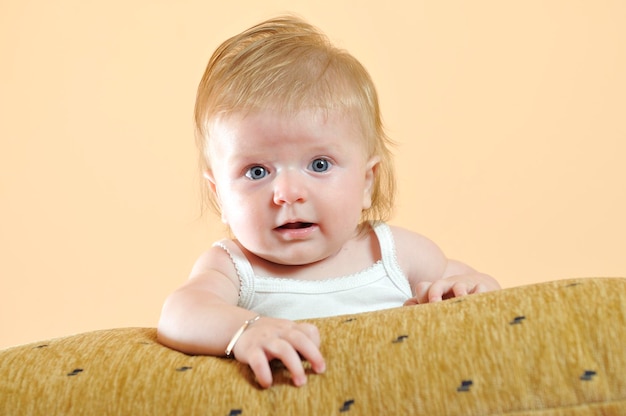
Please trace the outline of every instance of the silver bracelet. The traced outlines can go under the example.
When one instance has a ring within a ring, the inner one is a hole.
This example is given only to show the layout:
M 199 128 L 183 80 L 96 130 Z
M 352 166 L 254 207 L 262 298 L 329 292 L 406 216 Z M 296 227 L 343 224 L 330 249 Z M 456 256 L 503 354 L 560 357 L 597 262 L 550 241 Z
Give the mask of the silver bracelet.
M 260 319 L 261 315 L 254 316 L 255 317 L 245 321 L 243 325 L 236 331 L 226 348 L 225 353 L 227 357 L 230 357 L 233 349 L 235 345 L 245 330 L 251 325 L 259 319 Z

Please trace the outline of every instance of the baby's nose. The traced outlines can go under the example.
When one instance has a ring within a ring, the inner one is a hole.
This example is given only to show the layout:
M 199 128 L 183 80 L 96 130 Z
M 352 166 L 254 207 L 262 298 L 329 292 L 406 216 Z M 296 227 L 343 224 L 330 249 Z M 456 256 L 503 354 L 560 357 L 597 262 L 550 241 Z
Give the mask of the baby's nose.
M 278 205 L 291 204 L 299 202 L 305 202 L 307 198 L 307 190 L 304 181 L 297 172 L 288 171 L 278 174 L 274 182 L 274 203 Z

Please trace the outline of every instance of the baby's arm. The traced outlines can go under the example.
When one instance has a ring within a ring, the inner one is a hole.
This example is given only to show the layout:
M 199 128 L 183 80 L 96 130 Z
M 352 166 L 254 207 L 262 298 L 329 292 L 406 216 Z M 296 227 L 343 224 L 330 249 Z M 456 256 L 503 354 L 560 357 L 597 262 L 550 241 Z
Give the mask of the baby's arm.
M 459 261 L 448 259 L 435 243 L 423 236 L 401 228 L 392 227 L 396 242 L 398 258 L 401 268 L 405 271 L 412 289 L 414 297 L 408 300 L 404 305 L 433 302 L 454 297 L 500 289 L 499 283 L 491 276 L 478 272 L 469 266 Z
M 158 326 L 158 340 L 165 345 L 185 353 L 220 356 L 224 356 L 227 345 L 244 322 L 257 316 L 254 312 L 236 306 L 238 298 L 238 282 L 235 276 L 227 276 L 228 271 L 222 272 L 223 268 L 233 266 L 222 249 L 213 249 L 200 257 L 193 269 L 190 279 L 166 299 Z M 262 387 L 270 387 L 272 383 L 272 375 L 269 362 L 274 359 L 280 360 L 291 373 L 294 384 L 299 386 L 306 383 L 306 377 L 300 356 L 309 361 L 314 371 L 320 373 L 325 369 L 324 360 L 319 350 L 320 340 L 318 329 L 311 324 L 299 323 L 288 320 L 262 317 L 245 329 L 237 341 L 232 352 L 238 361 L 248 364 Z

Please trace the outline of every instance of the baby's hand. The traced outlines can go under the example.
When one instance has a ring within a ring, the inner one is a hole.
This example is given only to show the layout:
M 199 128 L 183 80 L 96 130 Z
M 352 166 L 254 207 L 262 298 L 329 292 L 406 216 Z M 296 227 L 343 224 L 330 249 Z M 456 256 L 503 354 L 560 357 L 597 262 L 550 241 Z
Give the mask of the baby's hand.
M 474 275 L 459 275 L 441 279 L 434 282 L 424 281 L 417 284 L 415 290 L 415 296 L 404 303 L 404 306 L 407 306 L 432 302 L 437 302 L 442 300 L 471 294 L 487 292 L 496 288 L 489 288 L 487 284 L 478 282 L 471 277 Z
M 320 335 L 316 326 L 306 323 L 298 323 L 288 320 L 262 317 L 243 333 L 235 346 L 233 352 L 237 360 L 250 366 L 260 385 L 265 388 L 271 387 L 273 380 L 269 362 L 278 358 L 291 374 L 293 382 L 297 387 L 305 384 L 307 380 L 301 357 L 309 362 L 316 373 L 323 373 L 325 369 L 325 361 L 319 350 L 320 342 Z

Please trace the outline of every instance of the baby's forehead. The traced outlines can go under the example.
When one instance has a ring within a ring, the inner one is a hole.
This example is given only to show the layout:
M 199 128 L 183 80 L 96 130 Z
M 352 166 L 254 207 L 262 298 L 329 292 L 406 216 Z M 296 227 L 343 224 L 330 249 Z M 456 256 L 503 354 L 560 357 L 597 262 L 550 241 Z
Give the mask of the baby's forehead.
M 271 146 L 294 145 L 308 146 L 316 143 L 322 145 L 336 145 L 345 142 L 353 146 L 364 147 L 364 134 L 356 112 L 336 109 L 314 108 L 307 108 L 296 112 L 288 111 L 282 111 L 272 108 L 267 109 L 240 111 L 222 115 L 212 119 L 209 130 L 208 140 L 211 153 L 228 153 L 244 149 L 248 151 L 254 150 L 255 145 L 265 147 Z
M 206 155 L 212 164 L 219 158 L 227 154 L 233 156 L 237 153 L 254 154 L 258 151 L 276 148 L 285 146 L 305 147 L 312 151 L 311 146 L 314 142 L 322 147 L 318 149 L 321 153 L 324 147 L 330 152 L 353 152 L 362 153 L 366 157 L 371 157 L 376 153 L 371 136 L 364 127 L 359 112 L 354 109 L 318 107 L 305 107 L 297 111 L 283 109 L 272 107 L 260 109 L 247 109 L 243 111 L 235 111 L 212 118 L 206 138 Z

